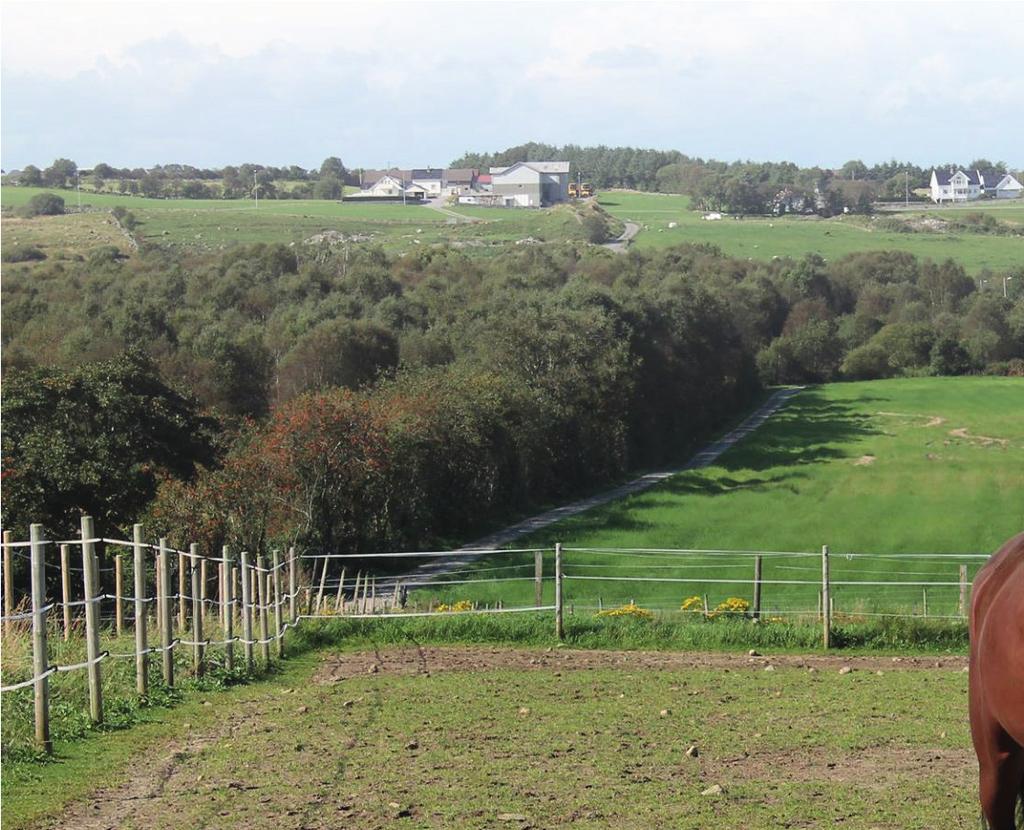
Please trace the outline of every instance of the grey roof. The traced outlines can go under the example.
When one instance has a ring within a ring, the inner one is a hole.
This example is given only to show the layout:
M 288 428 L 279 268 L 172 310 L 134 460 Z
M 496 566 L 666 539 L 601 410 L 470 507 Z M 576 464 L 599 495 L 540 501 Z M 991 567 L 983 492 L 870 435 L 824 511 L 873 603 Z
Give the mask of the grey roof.
M 415 180 L 442 180 L 443 169 L 431 168 L 426 168 L 424 169 L 415 169 L 411 170 L 411 178 Z
M 957 169 L 951 170 L 940 170 L 936 169 L 935 171 L 938 186 L 945 186 L 949 184 L 951 176 L 961 171 L 967 178 L 969 184 L 981 185 L 981 178 L 978 171 L 970 171 Z
M 570 162 L 564 161 L 541 161 L 539 162 L 531 161 L 529 162 L 518 162 L 512 165 L 503 167 L 491 167 L 489 172 L 493 175 L 500 175 L 516 167 L 525 166 L 539 173 L 556 174 L 569 174 Z
M 448 182 L 455 183 L 472 183 L 477 174 L 477 170 L 470 168 L 453 168 L 445 171 L 445 177 Z

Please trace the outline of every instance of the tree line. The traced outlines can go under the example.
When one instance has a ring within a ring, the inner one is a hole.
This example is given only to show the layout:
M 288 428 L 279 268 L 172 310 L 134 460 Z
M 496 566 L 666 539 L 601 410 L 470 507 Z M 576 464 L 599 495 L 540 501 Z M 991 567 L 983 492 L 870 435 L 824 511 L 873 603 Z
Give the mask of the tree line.
M 443 544 L 467 538 L 488 522 L 607 483 L 631 469 L 674 461 L 752 402 L 762 385 L 921 374 L 1024 373 L 1024 270 L 972 279 L 954 262 L 932 263 L 901 252 L 858 253 L 828 263 L 816 256 L 760 262 L 730 258 L 708 245 L 615 256 L 603 250 L 551 244 L 518 249 L 484 259 L 439 246 L 396 257 L 374 247 L 338 249 L 255 244 L 208 256 L 147 249 L 128 259 L 105 247 L 76 260 L 7 267 L 3 310 L 3 526 L 24 534 L 30 521 L 42 521 L 59 533 L 71 533 L 82 510 L 120 527 L 145 515 L 153 530 L 177 540 L 254 547 L 272 541 L 354 552 Z
M 1012 172 L 1005 163 L 978 158 L 967 164 L 945 163 L 927 167 L 893 160 L 869 166 L 854 158 L 838 168 L 802 167 L 790 162 L 723 161 L 688 156 L 678 151 L 628 147 L 587 147 L 573 144 L 558 146 L 532 142 L 491 153 L 466 153 L 448 166 L 486 170 L 492 166 L 506 166 L 522 161 L 569 160 L 573 179 L 578 175 L 600 189 L 621 188 L 690 195 L 698 209 L 745 214 L 815 214 L 830 216 L 845 212 L 870 213 L 876 201 L 918 199 L 913 190 L 928 187 L 932 168 Z M 73 160 L 60 158 L 44 169 L 29 164 L 19 174 L 17 182 L 24 186 L 73 187 L 83 180 L 97 191 L 112 187 L 122 193 L 156 198 L 223 199 L 255 198 L 286 199 L 339 199 L 345 185 L 359 185 L 361 170 L 348 170 L 339 158 L 332 155 L 314 170 L 296 166 L 267 166 L 249 163 L 221 168 L 199 168 L 182 164 L 157 165 L 150 168 L 115 168 L 103 162 L 88 170 L 80 170 Z
M 573 177 L 577 173 L 600 189 L 623 188 L 690 195 L 699 209 L 744 214 L 814 213 L 829 216 L 844 212 L 870 213 L 876 200 L 919 200 L 912 190 L 929 186 L 932 166 L 922 167 L 912 163 L 893 160 L 869 166 L 859 160 L 850 160 L 837 169 L 814 167 L 802 168 L 791 162 L 722 161 L 688 156 L 680 152 L 628 147 L 582 147 L 574 144 L 559 146 L 537 143 L 528 143 L 493 153 L 467 153 L 452 162 L 452 167 L 481 167 L 509 165 L 517 162 L 556 159 L 571 161 Z M 937 169 L 995 170 L 1009 172 L 1006 163 L 975 159 L 968 165 L 948 163 L 933 166 Z

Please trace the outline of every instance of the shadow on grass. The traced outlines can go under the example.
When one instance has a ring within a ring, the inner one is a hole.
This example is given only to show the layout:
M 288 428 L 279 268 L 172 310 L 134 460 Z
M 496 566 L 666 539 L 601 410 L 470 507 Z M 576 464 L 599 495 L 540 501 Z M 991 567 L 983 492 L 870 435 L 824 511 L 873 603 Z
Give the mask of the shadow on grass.
M 847 445 L 881 433 L 871 425 L 871 417 L 857 410 L 860 404 L 884 401 L 880 398 L 860 398 L 855 405 L 827 399 L 820 389 L 811 388 L 802 392 L 755 433 L 722 455 L 713 465 L 720 473 L 709 474 L 702 469 L 683 472 L 644 493 L 588 511 L 530 537 L 529 544 L 550 545 L 555 542 L 613 531 L 637 533 L 654 528 L 662 522 L 652 512 L 680 509 L 679 496 L 724 496 L 747 490 L 788 489 L 796 493 L 796 481 L 809 477 L 804 466 L 852 457 Z

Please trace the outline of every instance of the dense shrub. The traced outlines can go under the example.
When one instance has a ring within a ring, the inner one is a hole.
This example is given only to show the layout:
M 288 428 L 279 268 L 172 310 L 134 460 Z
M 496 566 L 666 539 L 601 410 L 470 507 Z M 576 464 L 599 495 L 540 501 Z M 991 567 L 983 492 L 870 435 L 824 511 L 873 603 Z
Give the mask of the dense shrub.
M 0 254 L 0 261 L 12 263 L 46 260 L 46 254 L 36 246 L 15 244 L 10 246 L 5 246 Z
M 52 193 L 41 193 L 33 196 L 21 210 L 21 215 L 29 218 L 38 216 L 61 215 L 65 212 L 65 203 L 63 198 Z

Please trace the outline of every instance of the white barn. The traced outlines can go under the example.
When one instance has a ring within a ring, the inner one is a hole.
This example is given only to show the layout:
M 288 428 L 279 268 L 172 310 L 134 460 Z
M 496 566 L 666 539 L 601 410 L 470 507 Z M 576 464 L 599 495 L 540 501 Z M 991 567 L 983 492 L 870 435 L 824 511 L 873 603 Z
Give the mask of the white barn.
M 492 193 L 510 197 L 516 206 L 531 207 L 538 207 L 568 200 L 568 181 L 570 162 L 548 161 L 546 162 L 519 162 L 507 167 L 492 167 L 490 171 Z

